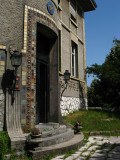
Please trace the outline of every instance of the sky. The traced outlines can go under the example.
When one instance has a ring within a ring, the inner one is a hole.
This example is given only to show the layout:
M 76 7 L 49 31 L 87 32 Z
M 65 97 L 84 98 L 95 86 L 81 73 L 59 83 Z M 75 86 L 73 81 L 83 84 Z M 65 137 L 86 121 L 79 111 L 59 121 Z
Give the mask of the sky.
M 113 42 L 113 39 L 116 38 L 120 40 L 120 0 L 95 0 L 96 4 L 97 2 L 97 7 L 95 11 L 86 12 L 85 15 L 85 29 L 86 47 L 86 66 L 89 66 L 96 63 L 100 65 L 103 63 L 104 63 L 106 55 L 108 55 L 112 46 Z M 88 77 L 87 75 L 87 86 L 90 86 L 91 83 L 94 78 L 93 76 Z

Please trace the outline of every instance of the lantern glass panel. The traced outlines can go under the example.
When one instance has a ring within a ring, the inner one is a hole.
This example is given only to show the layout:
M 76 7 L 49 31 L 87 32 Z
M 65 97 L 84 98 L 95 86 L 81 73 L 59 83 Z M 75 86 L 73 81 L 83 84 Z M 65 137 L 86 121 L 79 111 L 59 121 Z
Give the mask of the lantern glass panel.
M 69 80 L 69 75 L 66 74 L 65 77 L 66 80 Z
M 11 58 L 11 63 L 13 67 L 17 67 L 21 65 L 22 61 L 22 56 L 20 55 L 13 55 Z

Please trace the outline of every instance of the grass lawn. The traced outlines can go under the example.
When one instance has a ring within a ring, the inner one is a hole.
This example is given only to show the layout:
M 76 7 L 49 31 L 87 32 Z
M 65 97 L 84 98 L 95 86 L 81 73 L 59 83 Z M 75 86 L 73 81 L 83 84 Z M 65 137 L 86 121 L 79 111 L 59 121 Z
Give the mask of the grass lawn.
M 120 113 L 116 113 L 103 111 L 91 110 L 85 111 L 81 110 L 83 111 L 75 111 L 75 112 L 63 117 L 64 121 L 73 125 L 74 125 L 74 123 L 78 120 L 80 120 L 82 124 L 83 130 L 82 128 L 83 133 L 85 131 L 105 131 L 120 130 Z

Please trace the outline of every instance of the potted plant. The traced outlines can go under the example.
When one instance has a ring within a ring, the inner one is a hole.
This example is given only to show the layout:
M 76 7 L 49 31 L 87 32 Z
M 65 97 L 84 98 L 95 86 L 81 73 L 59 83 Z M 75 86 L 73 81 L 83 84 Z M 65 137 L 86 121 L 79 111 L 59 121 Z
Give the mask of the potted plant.
M 31 129 L 31 134 L 30 134 L 32 139 L 35 138 L 40 138 L 42 134 L 42 133 L 39 129 L 34 127 L 35 128 Z

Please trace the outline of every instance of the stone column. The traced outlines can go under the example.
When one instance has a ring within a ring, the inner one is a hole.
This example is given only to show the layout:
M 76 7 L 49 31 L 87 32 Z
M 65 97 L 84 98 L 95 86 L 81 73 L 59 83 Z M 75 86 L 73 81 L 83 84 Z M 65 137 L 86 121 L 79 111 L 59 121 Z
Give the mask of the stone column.
M 21 127 L 20 116 L 21 112 L 20 93 L 19 91 L 14 91 L 14 102 L 12 105 L 11 102 L 12 97 L 8 92 L 7 90 L 6 92 L 6 121 L 8 134 L 10 138 L 11 142 L 11 148 L 14 149 L 21 151 L 23 151 L 24 150 L 25 142 L 26 139 L 25 136 L 22 132 Z

